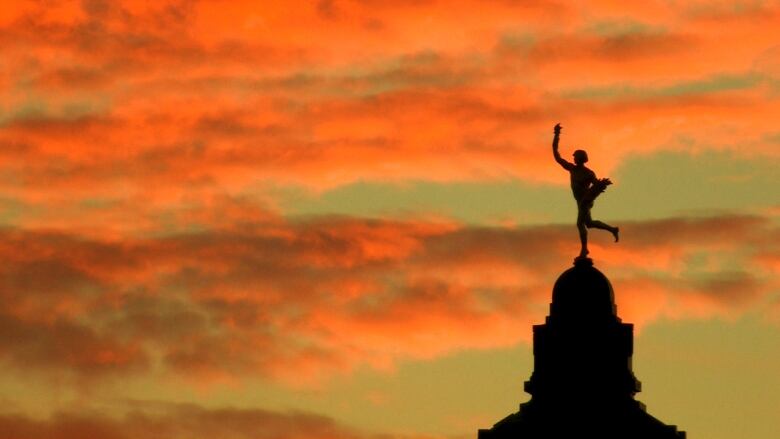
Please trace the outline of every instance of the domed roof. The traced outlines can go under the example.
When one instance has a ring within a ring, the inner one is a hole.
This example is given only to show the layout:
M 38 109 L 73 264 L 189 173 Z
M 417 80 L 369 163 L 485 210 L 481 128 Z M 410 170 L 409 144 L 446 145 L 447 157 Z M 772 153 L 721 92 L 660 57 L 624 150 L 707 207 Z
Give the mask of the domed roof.
M 594 267 L 591 258 L 577 258 L 573 267 L 562 273 L 556 282 L 553 289 L 553 300 L 551 306 L 550 318 L 557 320 L 591 320 L 605 317 L 609 317 L 613 320 L 617 318 L 612 286 L 606 276 Z

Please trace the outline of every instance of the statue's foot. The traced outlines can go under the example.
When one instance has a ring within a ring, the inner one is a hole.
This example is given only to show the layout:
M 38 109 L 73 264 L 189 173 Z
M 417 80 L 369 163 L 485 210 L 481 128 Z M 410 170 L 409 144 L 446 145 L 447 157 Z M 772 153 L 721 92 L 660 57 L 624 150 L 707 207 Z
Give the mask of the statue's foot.
M 578 259 L 583 258 L 587 258 L 587 256 L 589 253 L 590 252 L 586 249 L 582 249 L 578 257 Z
M 612 233 L 614 237 L 614 242 L 619 242 L 619 227 L 614 227 L 612 231 Z

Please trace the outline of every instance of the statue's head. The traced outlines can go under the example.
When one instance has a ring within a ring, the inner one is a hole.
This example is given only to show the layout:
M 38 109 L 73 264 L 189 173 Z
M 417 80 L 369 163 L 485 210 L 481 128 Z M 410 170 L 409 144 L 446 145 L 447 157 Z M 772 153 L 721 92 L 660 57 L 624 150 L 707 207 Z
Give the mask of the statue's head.
M 585 150 L 575 150 L 573 154 L 575 164 L 580 165 L 586 163 L 588 160 L 588 156 Z

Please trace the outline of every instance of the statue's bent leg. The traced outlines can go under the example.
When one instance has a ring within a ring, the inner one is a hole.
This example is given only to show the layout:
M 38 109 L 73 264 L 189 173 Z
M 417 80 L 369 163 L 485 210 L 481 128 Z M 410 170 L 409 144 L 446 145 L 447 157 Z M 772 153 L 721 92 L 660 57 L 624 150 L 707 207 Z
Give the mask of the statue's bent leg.
M 586 223 L 587 228 L 595 228 L 599 229 L 606 230 L 613 234 L 614 239 L 615 237 L 615 242 L 619 241 L 619 227 L 613 227 L 603 222 L 596 220 L 592 220 Z

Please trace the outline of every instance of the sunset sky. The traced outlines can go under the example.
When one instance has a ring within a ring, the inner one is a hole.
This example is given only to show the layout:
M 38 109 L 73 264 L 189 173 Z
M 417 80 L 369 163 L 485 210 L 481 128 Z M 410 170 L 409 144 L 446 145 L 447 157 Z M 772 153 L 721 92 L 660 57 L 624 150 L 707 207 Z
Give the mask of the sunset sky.
M 552 160 L 552 126 L 562 123 L 561 153 L 587 149 L 592 170 L 615 183 L 597 200 L 593 217 L 621 227 L 620 244 L 603 231 L 592 231 L 591 257 L 613 283 L 620 318 L 635 325 L 634 371 L 645 389 L 637 395 L 651 414 L 688 432 L 690 439 L 777 439 L 780 430 L 780 1 L 460 1 L 456 0 L 182 1 L 2 1 L 0 21 L 0 439 L 466 439 L 507 415 L 528 399 L 521 385 L 532 374 L 531 325 L 545 321 L 554 281 L 579 252 L 575 208 L 566 173 Z

